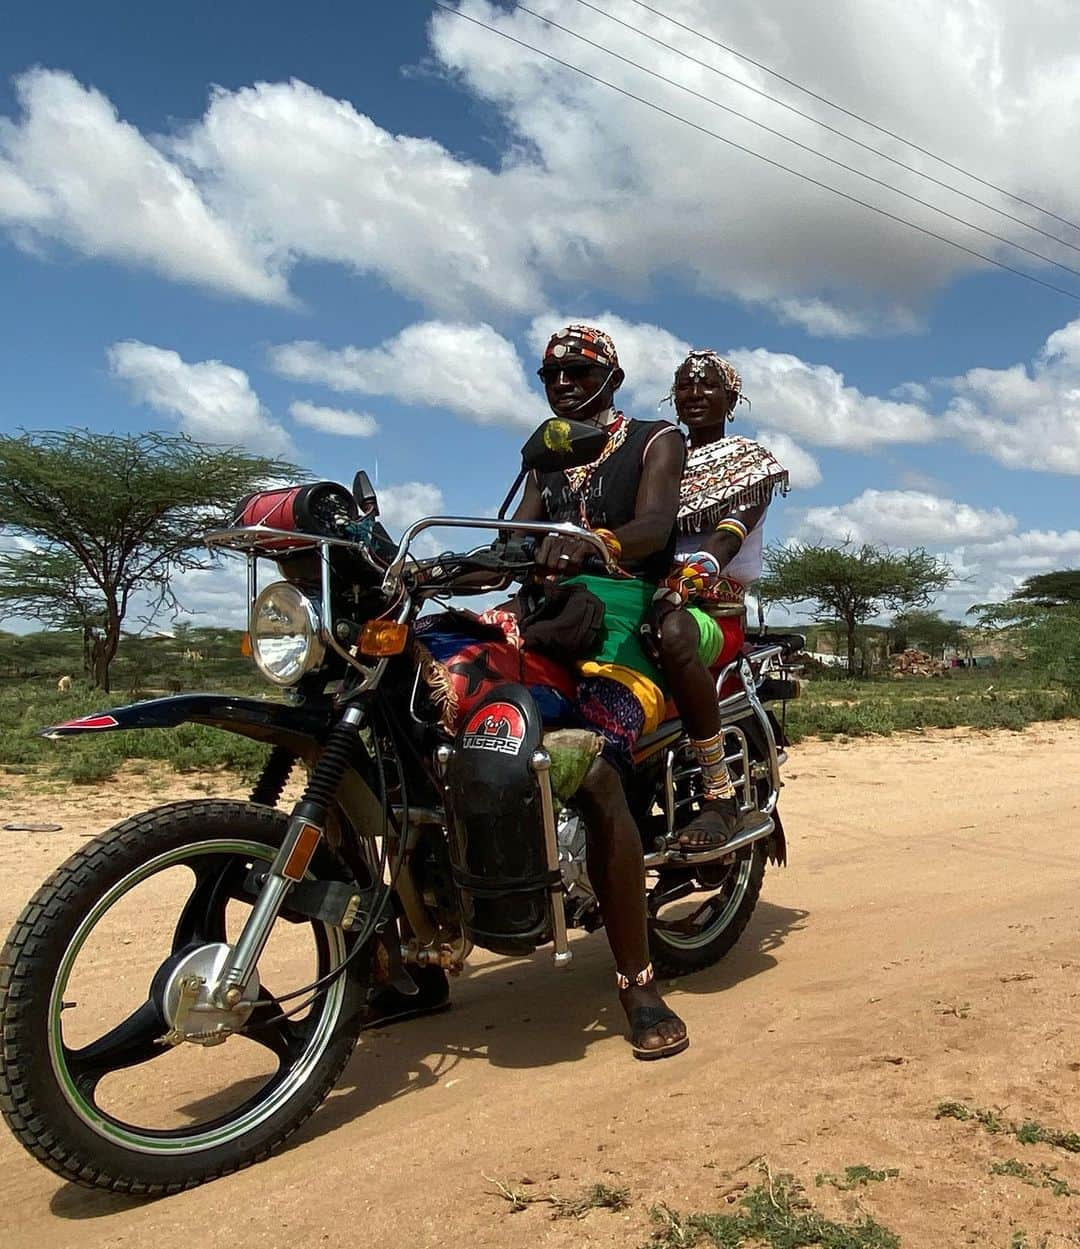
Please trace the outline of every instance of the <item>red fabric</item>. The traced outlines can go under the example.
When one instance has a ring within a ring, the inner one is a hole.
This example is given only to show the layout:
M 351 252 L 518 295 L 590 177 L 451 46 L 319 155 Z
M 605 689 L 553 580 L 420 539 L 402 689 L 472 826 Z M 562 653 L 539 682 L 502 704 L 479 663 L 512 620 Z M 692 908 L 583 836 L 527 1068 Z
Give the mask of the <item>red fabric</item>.
M 518 682 L 528 687 L 544 687 L 553 689 L 572 701 L 577 693 L 575 677 L 559 664 L 547 657 L 519 650 L 509 643 L 483 641 L 467 645 L 443 660 L 449 672 L 451 683 L 457 695 L 459 716 L 465 715 L 498 685 L 508 682 Z
M 724 636 L 724 644 L 720 653 L 709 671 L 715 680 L 724 667 L 735 659 L 741 651 L 745 641 L 745 631 L 742 616 L 718 617 L 717 622 Z M 733 673 L 727 679 L 720 693 L 720 697 L 726 697 L 742 688 L 737 674 Z M 678 718 L 680 714 L 674 701 L 669 698 L 665 711 L 665 719 Z
M 739 655 L 745 642 L 745 632 L 743 618 L 738 616 L 718 618 L 717 622 L 721 628 L 725 639 L 723 649 L 710 670 L 714 676 L 718 676 L 721 670 Z M 732 673 L 725 682 L 718 696 L 723 698 L 738 691 L 742 686 L 736 673 Z

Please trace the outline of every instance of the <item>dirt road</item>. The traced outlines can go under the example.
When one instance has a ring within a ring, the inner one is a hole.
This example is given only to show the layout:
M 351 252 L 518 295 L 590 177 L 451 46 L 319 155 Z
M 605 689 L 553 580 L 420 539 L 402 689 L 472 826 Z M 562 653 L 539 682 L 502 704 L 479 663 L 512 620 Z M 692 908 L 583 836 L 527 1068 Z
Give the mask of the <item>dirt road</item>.
M 1053 725 L 1011 734 L 940 733 L 846 744 L 807 743 L 793 751 L 782 803 L 792 855 L 787 870 L 769 870 L 757 915 L 736 951 L 719 967 L 678 983 L 668 997 L 693 1030 L 691 1051 L 667 1063 L 636 1064 L 625 1042 L 602 935 L 576 941 L 573 968 L 556 976 L 544 955 L 522 963 L 488 956 L 456 984 L 453 1013 L 366 1037 L 334 1096 L 279 1157 L 233 1177 L 169 1200 L 139 1204 L 62 1185 L 0 1130 L 0 1243 L 8 1249 L 58 1249 L 62 1246 L 338 1246 L 638 1246 L 652 1234 L 649 1207 L 661 1203 L 680 1211 L 735 1211 L 741 1183 L 757 1184 L 756 1155 L 801 1178 L 816 1209 L 848 1223 L 865 1211 L 898 1234 L 905 1249 L 1080 1245 L 1080 1196 L 1056 1195 L 1041 1167 L 1080 1191 L 1080 1154 L 987 1131 L 979 1122 L 934 1117 L 942 1100 L 1004 1109 L 1002 1119 L 1080 1130 L 1080 726 Z M 90 831 L 149 803 L 138 777 L 109 786 L 36 797 L 6 780 L 0 818 L 50 818 L 65 825 L 59 834 L 0 832 L 0 927 L 6 928 L 35 884 Z M 630 1209 L 556 1220 L 544 1202 L 513 1214 L 491 1181 L 571 1198 L 597 1181 L 630 1189 Z M 899 1175 L 849 1192 L 814 1178 L 859 1163 Z M 1032 1183 L 990 1169 L 1013 1158 L 1025 1165 Z

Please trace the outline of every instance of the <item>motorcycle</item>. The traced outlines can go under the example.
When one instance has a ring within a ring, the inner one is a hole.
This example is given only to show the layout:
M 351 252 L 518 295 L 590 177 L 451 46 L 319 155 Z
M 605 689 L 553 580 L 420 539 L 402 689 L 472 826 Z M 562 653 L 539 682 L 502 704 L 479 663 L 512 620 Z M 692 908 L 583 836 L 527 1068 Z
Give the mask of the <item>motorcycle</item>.
M 213 693 L 178 695 L 120 707 L 43 729 L 49 738 L 200 724 L 240 734 L 272 747 L 248 802 L 207 798 L 171 802 L 124 820 L 84 845 L 50 876 L 23 910 L 0 955 L 0 1110 L 16 1138 L 41 1163 L 74 1184 L 156 1196 L 181 1191 L 262 1160 L 281 1147 L 328 1095 L 349 1061 L 377 985 L 415 995 L 418 968 L 460 972 L 474 947 L 520 957 L 550 943 L 557 968 L 572 960 L 568 929 L 596 930 L 603 922 L 586 868 L 586 831 L 569 796 L 552 783 L 552 741 L 530 690 L 520 683 L 499 684 L 449 732 L 429 687 L 430 655 L 417 645 L 415 625 L 424 605 L 463 588 L 480 594 L 531 576 L 535 543 L 550 533 L 572 534 L 594 545 L 596 566 L 607 568 L 608 550 L 592 534 L 568 525 L 507 521 L 511 491 L 496 518 L 431 517 L 415 522 L 395 544 L 379 523 L 377 494 L 362 471 L 350 490 L 331 482 L 262 492 L 242 501 L 232 525 L 205 538 L 210 547 L 240 553 L 247 559 L 250 657 L 280 695 L 272 699 Z M 638 743 L 626 795 L 640 830 L 646 869 L 650 951 L 659 974 L 673 976 L 710 966 L 732 949 L 755 910 L 767 861 L 787 862 L 777 803 L 785 739 L 771 706 L 797 694 L 789 659 L 803 644 L 796 634 L 754 637 L 717 679 L 726 751 L 744 813 L 739 833 L 722 847 L 683 853 L 678 832 L 700 809 L 700 771 L 678 719 L 670 719 Z M 592 462 L 604 433 L 572 421 L 548 420 L 522 450 L 522 473 Z M 496 530 L 488 545 L 420 560 L 410 553 L 419 535 L 435 527 Z M 227 1088 L 135 1123 L 145 1104 L 204 1087 L 218 1071 Z M 133 909 L 140 926 L 162 930 L 161 949 L 134 939 L 115 917 Z M 80 977 L 80 956 L 104 942 L 112 968 Z M 276 806 L 295 768 L 307 773 L 302 795 L 287 814 Z M 86 1015 L 87 993 L 116 1021 L 104 1031 Z M 269 986 L 285 974 L 310 980 L 284 993 Z M 259 570 L 274 564 L 278 579 L 259 590 Z M 187 1075 L 169 1068 L 180 1056 L 188 1061 Z M 290 950 L 272 956 L 282 932 Z

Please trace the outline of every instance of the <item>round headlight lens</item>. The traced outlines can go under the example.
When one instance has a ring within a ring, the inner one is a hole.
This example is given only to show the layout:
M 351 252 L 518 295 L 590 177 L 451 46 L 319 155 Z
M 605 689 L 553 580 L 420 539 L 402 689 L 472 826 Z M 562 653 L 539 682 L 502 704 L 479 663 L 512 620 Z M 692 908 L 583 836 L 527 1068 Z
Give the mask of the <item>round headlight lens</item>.
M 286 686 L 295 684 L 306 673 L 320 666 L 324 658 L 325 648 L 320 636 L 320 622 L 316 605 L 298 589 L 288 582 L 278 582 L 269 586 L 260 593 L 252 609 L 249 630 L 253 658 L 263 675 L 276 684 Z

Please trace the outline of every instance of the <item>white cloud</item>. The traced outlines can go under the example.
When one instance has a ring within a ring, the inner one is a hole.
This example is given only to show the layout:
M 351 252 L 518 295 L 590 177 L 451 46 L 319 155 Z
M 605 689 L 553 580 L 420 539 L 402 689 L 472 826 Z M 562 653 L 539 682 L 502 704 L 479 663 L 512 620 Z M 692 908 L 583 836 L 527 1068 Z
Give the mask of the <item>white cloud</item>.
M 728 356 L 742 374 L 745 392 L 752 398 L 754 414 L 759 413 L 770 425 L 811 444 L 863 451 L 887 444 L 925 442 L 936 437 L 935 420 L 919 406 L 868 395 L 845 383 L 844 375 L 828 365 L 809 363 L 789 353 L 776 353 L 760 348 L 732 350 Z
M 367 414 L 316 405 L 305 401 L 294 401 L 289 408 L 290 414 L 298 423 L 325 433 L 351 437 L 370 438 L 380 430 L 375 418 Z
M 894 387 L 889 393 L 891 398 L 925 404 L 930 401 L 931 393 L 928 387 L 921 383 L 910 381 Z
M 798 529 L 798 537 L 836 542 L 848 539 L 856 543 L 879 543 L 891 546 L 924 546 L 940 547 L 951 544 L 988 544 L 1012 534 L 1017 526 L 1016 518 L 998 509 L 979 509 L 968 504 L 918 491 L 884 491 L 869 489 L 844 505 L 811 508 L 804 515 Z
M 941 609 L 956 615 L 963 614 L 975 603 L 997 602 L 1005 599 L 1027 578 L 1035 574 L 1066 568 L 1080 567 L 1080 531 L 1031 530 L 1007 535 L 990 543 L 959 545 L 946 551 L 945 556 L 955 571 L 957 582 L 940 598 Z
M 460 159 L 431 139 L 392 134 L 345 100 L 337 100 L 298 80 L 285 83 L 260 83 L 237 91 L 215 90 L 205 116 L 171 146 L 176 156 L 204 185 L 218 210 L 274 243 L 275 251 L 291 261 L 303 258 L 330 262 L 378 275 L 397 290 L 444 314 L 491 307 L 520 311 L 539 305 L 539 282 L 531 267 L 528 231 L 507 202 L 506 182 L 516 180 Z
M 244 630 L 248 623 L 248 593 L 246 568 L 243 559 L 223 554 L 210 568 L 188 570 L 177 573 L 172 579 L 171 586 L 181 606 L 173 619 L 182 620 L 200 627 L 213 625 Z M 262 583 L 279 578 L 265 561 L 260 561 L 262 568 Z
M 149 267 L 169 278 L 260 301 L 282 303 L 288 298 L 284 280 L 250 236 L 211 209 L 198 185 L 149 143 L 136 128 L 120 119 L 111 103 L 98 91 L 83 87 L 70 74 L 39 69 L 22 74 L 15 84 L 23 115 L 17 123 L 0 118 L 0 223 L 6 222 L 23 241 L 58 240 L 85 254 Z
M 191 364 L 184 361 L 177 352 L 135 341 L 116 342 L 107 352 L 111 373 L 129 384 L 135 399 L 177 419 L 183 431 L 198 441 L 227 445 L 243 445 L 265 455 L 294 455 L 295 449 L 287 432 L 274 422 L 252 388 L 246 372 L 215 360 Z
M 378 487 L 377 492 L 380 509 L 380 520 L 395 537 L 400 537 L 408 526 L 425 517 L 445 514 L 446 507 L 442 491 L 436 484 L 412 481 L 394 485 Z M 450 548 L 459 548 L 467 545 L 460 540 L 461 530 L 436 530 L 423 531 L 411 544 L 411 555 L 421 558 L 431 558 Z
M 997 508 L 981 509 L 960 501 L 914 490 L 896 491 L 868 490 L 846 504 L 808 509 L 800 519 L 793 536 L 796 540 L 838 543 L 847 539 L 898 548 L 926 546 L 950 566 L 953 581 L 935 600 L 933 606 L 947 616 L 961 619 L 973 604 L 1005 600 L 1024 579 L 1036 573 L 1080 565 L 1080 530 L 1019 530 L 1017 518 Z
M 442 514 L 445 506 L 442 491 L 438 486 L 430 483 L 412 481 L 394 485 L 379 487 L 377 492 L 380 510 L 380 519 L 390 530 L 401 530 L 423 517 Z
M 296 81 L 215 90 L 202 117 L 165 138 L 148 138 L 119 119 L 108 100 L 63 73 L 36 70 L 19 78 L 23 114 L 0 127 L 0 213 L 22 241 L 60 239 L 85 253 L 144 264 L 168 276 L 264 300 L 286 299 L 285 276 L 299 261 L 322 261 L 373 274 L 443 318 L 538 312 L 562 289 L 609 289 L 639 297 L 658 278 L 708 296 L 735 296 L 816 333 L 836 336 L 910 328 L 931 295 L 980 262 L 791 176 L 445 12 L 436 12 L 428 26 L 434 58 L 463 93 L 494 108 L 500 139 L 490 167 L 461 158 L 427 137 L 391 133 L 353 104 Z M 850 109 L 873 118 L 887 98 L 889 126 L 1000 185 L 1037 189 L 1041 202 L 1075 216 L 1075 162 L 1061 157 L 1080 148 L 1080 30 L 1069 7 L 994 0 L 942 9 L 934 0 L 867 9 L 859 0 L 836 0 L 826 25 L 813 5 L 786 4 L 782 20 L 755 0 L 730 0 L 723 17 L 741 45 L 795 80 L 822 84 Z M 621 64 L 522 13 L 485 0 L 457 0 L 461 11 L 544 48 L 756 151 L 993 254 L 1002 247 L 820 161 L 749 124 Z M 1055 245 L 866 153 L 569 0 L 533 0 L 538 10 L 710 97 L 1005 234 L 1051 251 Z M 775 83 L 644 10 L 624 14 L 643 29 L 767 90 Z M 706 0 L 668 0 L 666 10 L 692 28 L 715 33 L 718 8 Z M 909 152 L 911 164 L 951 179 L 936 163 Z
M 955 394 L 943 420 L 948 431 L 975 449 L 992 456 L 1006 466 L 1080 475 L 1080 320 L 1075 320 L 1051 335 L 1029 369 L 1020 363 L 1004 369 L 976 368 L 948 382 Z
M 978 552 L 980 558 L 993 561 L 998 567 L 1022 577 L 1038 572 L 1080 565 L 1080 530 L 1033 530 L 1011 534 L 981 546 Z
M 788 471 L 791 486 L 796 489 L 809 489 L 821 483 L 822 475 L 819 465 L 813 457 L 787 435 L 773 430 L 761 429 L 756 433 L 756 440 L 771 451 Z
M 507 185 L 528 172 L 543 189 L 534 202 L 555 208 L 545 232 L 527 210 L 521 219 L 544 269 L 578 283 L 637 291 L 655 275 L 679 272 L 693 289 L 765 303 L 814 332 L 844 335 L 880 327 L 884 318 L 908 330 L 927 295 L 979 262 L 797 179 L 457 18 L 439 11 L 430 22 L 435 55 L 468 88 L 500 109 L 522 146 L 502 172 Z M 814 6 L 785 5 L 782 21 L 753 0 L 734 0 L 724 7 L 723 28 L 739 31 L 738 44 L 796 80 L 828 84 L 829 94 L 864 116 L 879 116 L 883 97 L 889 100 L 889 126 L 1002 185 L 1038 186 L 1040 199 L 1065 212 L 1074 199 L 1074 171 L 1059 153 L 1077 149 L 1080 80 L 1074 71 L 1080 34 L 1064 7 L 1033 16 L 1030 7 L 1008 0 L 951 8 L 945 20 L 932 0 L 866 10 L 857 0 L 838 0 L 826 26 Z M 997 245 L 802 152 L 750 125 L 619 63 L 527 15 L 483 0 L 458 0 L 457 9 L 593 72 L 760 153 L 992 254 Z M 1032 236 L 804 122 L 569 0 L 535 0 L 532 6 L 613 50 L 893 183 L 1029 243 Z M 776 83 L 637 7 L 620 13 L 633 24 L 769 91 Z M 664 10 L 694 29 L 717 33 L 717 8 L 706 0 L 669 0 Z M 941 166 L 905 151 L 905 159 L 940 176 Z
M 819 298 L 777 298 L 766 301 L 767 305 L 781 323 L 798 325 L 812 336 L 839 338 L 850 338 L 864 335 L 878 329 L 888 332 L 916 328 L 916 319 L 903 308 L 875 316 L 871 310 L 851 311 Z
M 532 428 L 549 414 L 537 388 L 530 388 L 514 345 L 488 325 L 429 321 L 411 325 L 377 347 L 332 349 L 315 342 L 295 342 L 271 349 L 271 365 L 279 374 L 292 380 L 322 384 L 338 391 L 390 397 L 404 403 L 445 409 L 466 420 L 480 424 L 501 424 Z

